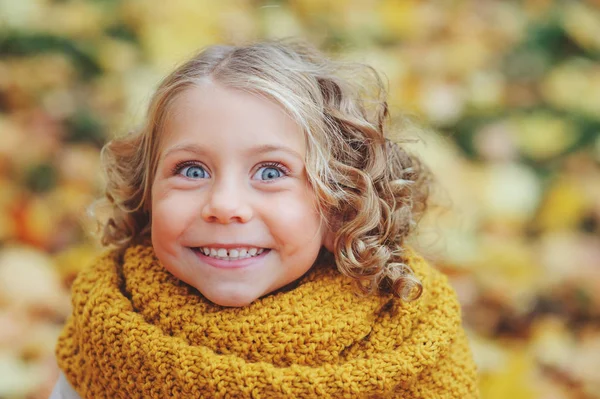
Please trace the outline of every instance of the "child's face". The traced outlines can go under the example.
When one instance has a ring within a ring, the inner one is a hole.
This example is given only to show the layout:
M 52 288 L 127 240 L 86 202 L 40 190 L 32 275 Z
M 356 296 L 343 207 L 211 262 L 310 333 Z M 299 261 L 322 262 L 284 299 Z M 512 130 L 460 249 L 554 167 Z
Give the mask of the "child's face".
M 188 89 L 175 100 L 162 138 L 157 172 L 153 182 L 151 210 L 152 242 L 157 256 L 167 270 L 180 279 L 195 287 L 209 300 L 222 306 L 243 306 L 301 277 L 313 264 L 324 241 L 326 233 L 315 205 L 315 197 L 307 181 L 304 160 L 306 150 L 304 136 L 300 127 L 275 103 L 251 94 L 206 82 L 199 88 Z

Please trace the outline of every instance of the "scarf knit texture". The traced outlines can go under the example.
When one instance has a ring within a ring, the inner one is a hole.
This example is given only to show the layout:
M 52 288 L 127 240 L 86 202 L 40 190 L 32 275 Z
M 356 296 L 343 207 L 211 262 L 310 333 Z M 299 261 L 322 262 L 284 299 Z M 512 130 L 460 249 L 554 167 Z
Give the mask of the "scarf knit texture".
M 56 350 L 58 364 L 75 390 L 84 398 L 456 398 L 464 399 L 477 398 L 476 371 L 461 322 L 459 303 L 445 276 L 431 267 L 419 256 L 407 249 L 406 259 L 424 286 L 423 296 L 416 301 L 408 303 L 392 296 L 358 295 L 351 278 L 344 276 L 331 264 L 317 263 L 291 288 L 263 297 L 244 307 L 228 308 L 212 304 L 195 289 L 177 279 L 162 267 L 150 245 L 131 245 L 122 256 L 115 251 L 105 253 L 79 274 L 72 287 L 73 312 L 59 338 Z

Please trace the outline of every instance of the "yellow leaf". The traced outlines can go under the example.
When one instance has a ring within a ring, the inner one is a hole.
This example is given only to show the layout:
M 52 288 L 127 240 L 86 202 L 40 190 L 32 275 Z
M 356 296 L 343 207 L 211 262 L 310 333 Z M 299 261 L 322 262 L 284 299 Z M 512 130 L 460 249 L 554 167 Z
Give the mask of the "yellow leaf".
M 524 154 L 536 160 L 544 160 L 560 154 L 576 141 L 580 133 L 571 123 L 563 119 L 544 113 L 539 113 L 521 117 L 517 117 L 512 120 L 514 138 L 517 145 Z
M 564 7 L 563 14 L 563 25 L 568 34 L 579 44 L 590 50 L 600 50 L 600 11 L 596 8 L 583 2 L 567 2 Z
M 132 68 L 138 60 L 138 53 L 136 48 L 132 44 L 122 40 L 117 40 L 109 38 L 102 38 L 98 46 L 98 62 L 102 65 L 103 69 L 109 72 L 124 72 Z
M 549 189 L 536 218 L 535 223 L 538 227 L 545 231 L 550 231 L 574 229 L 582 219 L 588 206 L 588 202 L 585 193 L 577 183 L 567 178 L 559 178 Z
M 67 285 L 70 284 L 77 274 L 80 271 L 85 267 L 102 251 L 97 247 L 91 244 L 84 243 L 80 245 L 71 247 L 55 255 L 53 259 L 53 262 L 61 278 Z
M 384 0 L 380 3 L 379 12 L 382 24 L 392 35 L 401 38 L 406 38 L 415 36 L 420 30 L 420 25 L 417 16 L 417 12 L 418 2 L 413 0 L 405 0 L 401 1 L 393 0 Z
M 522 348 L 516 347 L 508 349 L 506 360 L 503 366 L 492 373 L 481 375 L 480 388 L 482 398 L 491 399 L 533 399 L 538 397 L 532 386 L 532 376 L 535 366 L 534 360 L 527 351 Z
M 204 0 L 182 0 L 175 2 L 159 2 L 131 1 L 126 4 L 124 10 L 125 16 L 133 26 L 136 26 L 141 37 L 142 45 L 155 65 L 161 70 L 171 71 L 175 63 L 191 56 L 200 48 L 220 41 L 220 16 L 227 12 L 228 7 L 222 6 L 222 3 Z M 240 3 L 236 1 L 231 3 L 229 7 L 234 7 Z

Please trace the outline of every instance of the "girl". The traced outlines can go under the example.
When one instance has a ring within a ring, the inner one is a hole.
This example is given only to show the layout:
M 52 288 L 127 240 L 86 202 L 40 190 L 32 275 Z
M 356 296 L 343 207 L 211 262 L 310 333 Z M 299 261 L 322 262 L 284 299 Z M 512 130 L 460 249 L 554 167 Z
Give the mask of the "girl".
M 116 246 L 79 275 L 73 287 L 73 313 L 59 339 L 56 352 L 62 373 L 52 398 L 312 398 L 477 398 L 475 369 L 461 324 L 459 304 L 446 279 L 404 244 L 426 206 L 429 178 L 417 160 L 384 136 L 387 108 L 382 82 L 370 68 L 337 64 L 307 46 L 284 42 L 266 42 L 240 47 L 216 46 L 208 48 L 177 69 L 161 83 L 150 104 L 147 123 L 140 132 L 108 143 L 102 153 L 108 181 L 104 203 L 110 211 L 103 230 L 102 243 Z M 365 70 L 375 89 L 355 83 Z

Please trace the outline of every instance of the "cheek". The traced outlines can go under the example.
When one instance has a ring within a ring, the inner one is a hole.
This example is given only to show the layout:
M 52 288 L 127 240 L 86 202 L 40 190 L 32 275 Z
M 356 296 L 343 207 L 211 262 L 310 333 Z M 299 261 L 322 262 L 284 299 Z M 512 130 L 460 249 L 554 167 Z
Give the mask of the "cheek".
M 159 236 L 165 239 L 170 237 L 179 236 L 193 220 L 194 216 L 198 214 L 197 203 L 189 193 L 177 192 L 173 192 L 168 194 L 153 196 L 152 205 L 152 232 L 153 236 Z
M 306 195 L 302 196 L 291 196 L 287 198 L 283 198 L 267 210 L 272 231 L 275 237 L 280 243 L 284 243 L 291 250 L 304 250 L 309 247 L 315 247 L 319 248 L 322 240 L 321 227 L 321 218 L 317 211 L 315 206 L 312 205 L 314 201 L 312 196 Z

